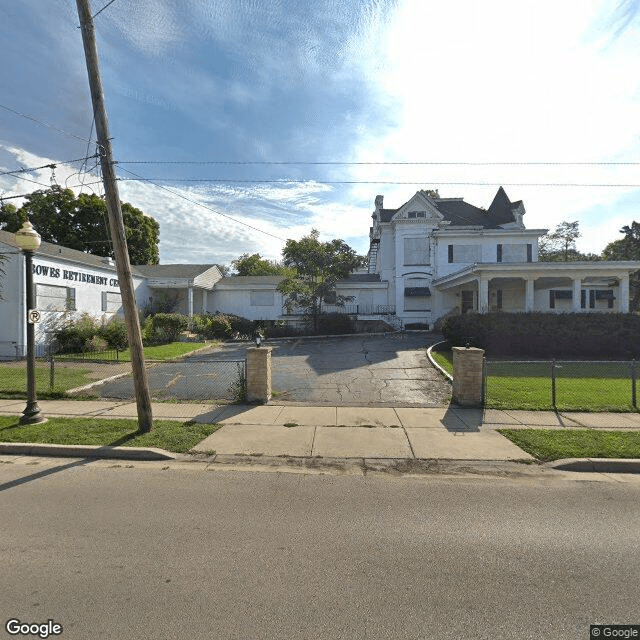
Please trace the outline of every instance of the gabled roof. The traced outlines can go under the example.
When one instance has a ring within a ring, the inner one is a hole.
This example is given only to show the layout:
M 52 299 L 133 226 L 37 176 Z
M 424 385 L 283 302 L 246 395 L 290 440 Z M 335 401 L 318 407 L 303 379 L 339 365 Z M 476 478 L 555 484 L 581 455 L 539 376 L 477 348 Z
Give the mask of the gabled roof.
M 521 205 L 523 201 L 511 202 L 501 186 L 488 210 L 484 210 L 466 202 L 461 198 L 430 198 L 437 209 L 452 226 L 479 226 L 490 229 L 499 228 L 501 225 L 515 221 L 514 213 Z M 380 209 L 380 221 L 389 223 L 401 207 L 397 209 Z
M 216 266 L 215 264 L 164 264 L 160 265 L 137 265 L 132 268 L 135 272 L 146 277 L 155 278 L 183 278 L 192 279 Z
M 87 253 L 78 250 L 67 248 L 56 244 L 43 242 L 34 256 L 35 260 L 39 256 L 43 257 L 60 259 L 84 265 L 88 267 L 97 267 L 115 271 L 115 263 L 109 258 Z M 15 234 L 10 232 L 0 230 L 0 242 L 13 248 L 18 252 L 22 252 L 15 242 Z

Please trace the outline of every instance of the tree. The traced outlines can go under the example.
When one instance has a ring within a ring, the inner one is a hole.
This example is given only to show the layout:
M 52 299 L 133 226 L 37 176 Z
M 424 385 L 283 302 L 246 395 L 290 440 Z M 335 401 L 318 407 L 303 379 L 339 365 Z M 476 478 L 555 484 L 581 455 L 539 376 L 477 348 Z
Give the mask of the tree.
M 0 228 L 6 231 L 15 233 L 26 219 L 30 220 L 44 241 L 97 255 L 114 257 L 111 245 L 106 204 L 98 195 L 80 194 L 77 198 L 70 189 L 55 186 L 49 189 L 40 190 L 26 196 L 26 201 L 20 209 L 8 204 L 0 207 Z M 129 203 L 122 203 L 122 211 L 130 260 L 132 264 L 157 264 L 159 260 L 159 223 Z
M 347 276 L 355 269 L 365 265 L 365 258 L 359 255 L 343 241 L 339 239 L 323 242 L 319 241 L 319 232 L 314 229 L 311 233 L 298 241 L 288 240 L 283 251 L 283 265 L 295 270 L 279 284 L 278 290 L 284 294 L 286 307 L 289 312 L 295 307 L 303 308 L 313 324 L 314 331 L 318 329 L 318 318 L 322 311 L 323 299 L 334 295 L 337 305 L 345 301 L 335 294 L 336 283 Z
M 554 261 L 566 261 L 575 260 L 575 254 L 579 255 L 576 250 L 575 241 L 581 235 L 578 221 L 568 222 L 565 221 L 559 224 L 553 232 L 547 234 L 540 239 L 539 252 L 540 260 L 545 262 Z
M 625 226 L 619 231 L 625 234 L 625 238 L 611 242 L 605 247 L 602 253 L 602 258 L 605 260 L 617 261 L 634 260 L 640 260 L 640 223 L 634 221 L 630 226 Z M 640 309 L 640 270 L 631 275 L 629 284 L 630 288 L 630 310 L 633 311 Z
M 238 276 L 255 276 L 278 275 L 290 275 L 290 270 L 286 267 L 278 262 L 262 259 L 259 253 L 253 254 L 244 253 L 237 259 L 232 261 L 232 265 Z

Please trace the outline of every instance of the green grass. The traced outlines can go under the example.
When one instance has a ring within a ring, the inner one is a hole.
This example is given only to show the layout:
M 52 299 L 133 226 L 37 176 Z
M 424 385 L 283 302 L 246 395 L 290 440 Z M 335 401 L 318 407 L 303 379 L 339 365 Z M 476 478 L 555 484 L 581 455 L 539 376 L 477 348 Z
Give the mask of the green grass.
M 183 356 L 191 352 L 206 346 L 216 346 L 217 343 L 193 342 L 175 342 L 166 344 L 153 346 L 148 346 L 143 348 L 145 360 L 164 361 Z M 131 360 L 131 355 L 130 348 L 117 352 L 114 350 L 108 350 L 103 353 L 89 354 L 76 353 L 74 354 L 63 354 L 59 358 L 68 359 L 95 359 L 126 362 Z
M 55 371 L 55 383 L 54 388 L 50 390 L 50 369 L 49 364 L 43 365 L 37 364 L 35 369 L 36 379 L 36 392 L 39 399 L 51 399 L 64 397 L 66 390 L 76 388 L 88 384 L 93 380 L 89 377 L 90 371 L 87 369 L 81 369 L 57 367 Z M 0 366 L 0 398 L 22 397 L 26 397 L 26 367 Z
M 634 411 L 631 400 L 631 382 L 627 363 L 604 361 L 589 365 L 579 362 L 562 361 L 562 366 L 556 370 L 556 406 L 552 404 L 551 362 L 508 362 L 492 361 L 488 363 L 485 396 L 485 407 L 497 409 L 601 411 Z M 452 375 L 453 372 L 452 351 L 435 351 L 431 352 L 437 363 Z
M 151 433 L 139 434 L 137 421 L 128 419 L 50 418 L 46 423 L 33 425 L 19 425 L 17 417 L 0 416 L 0 442 L 16 442 L 79 445 L 146 447 L 156 447 L 179 453 L 186 453 L 202 440 L 218 429 L 221 425 L 163 420 L 155 420 Z
M 567 429 L 557 430 L 535 429 L 505 429 L 497 430 L 525 451 L 541 461 L 550 461 L 567 458 L 640 458 L 640 432 L 634 431 L 610 431 L 591 429 Z

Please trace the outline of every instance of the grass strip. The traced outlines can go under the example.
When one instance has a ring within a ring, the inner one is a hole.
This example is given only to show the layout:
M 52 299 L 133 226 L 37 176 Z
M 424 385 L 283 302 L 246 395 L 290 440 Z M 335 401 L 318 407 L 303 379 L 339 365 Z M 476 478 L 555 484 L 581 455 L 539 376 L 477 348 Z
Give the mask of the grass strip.
M 169 360 L 186 355 L 203 347 L 215 347 L 218 343 L 210 342 L 173 342 L 173 343 L 151 346 L 146 346 L 143 348 L 145 360 L 162 361 Z M 75 360 L 87 359 L 125 362 L 131 361 L 131 355 L 130 348 L 117 352 L 114 350 L 108 350 L 102 353 L 80 353 L 62 354 L 56 358 Z
M 0 442 L 17 442 L 50 444 L 144 447 L 155 447 L 178 453 L 186 453 L 206 437 L 221 427 L 216 424 L 203 424 L 187 421 L 155 420 L 151 432 L 142 434 L 138 432 L 138 424 L 136 420 L 127 419 L 75 418 L 53 417 L 43 424 L 25 425 L 18 425 L 18 417 L 8 416 L 0 416 Z
M 611 431 L 596 429 L 510 429 L 506 428 L 496 430 L 506 437 L 519 447 L 537 459 L 544 462 L 567 458 L 640 458 L 640 431 Z
M 50 364 L 41 365 L 37 364 L 35 370 L 36 392 L 39 399 L 53 399 L 65 397 L 66 390 L 83 386 L 93 381 L 89 376 L 91 370 L 82 368 L 70 368 L 58 367 L 55 371 L 55 385 L 53 389 L 50 388 Z M 26 397 L 26 367 L 5 366 L 0 368 L 0 398 L 11 398 L 15 397 L 22 398 Z

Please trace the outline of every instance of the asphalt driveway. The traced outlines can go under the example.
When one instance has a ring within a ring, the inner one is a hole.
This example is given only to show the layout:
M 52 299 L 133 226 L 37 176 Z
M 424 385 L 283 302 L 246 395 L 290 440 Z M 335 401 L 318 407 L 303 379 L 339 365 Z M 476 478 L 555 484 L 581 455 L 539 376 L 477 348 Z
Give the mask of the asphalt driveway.
M 358 406 L 433 407 L 445 405 L 451 394 L 451 386 L 430 364 L 426 355 L 427 347 L 442 338 L 425 331 L 405 334 L 369 335 L 315 339 L 299 339 L 279 340 L 268 344 L 272 349 L 272 386 L 277 404 L 329 406 Z M 149 380 L 152 393 L 155 398 L 199 401 L 223 399 L 233 400 L 238 372 L 236 361 L 226 365 L 219 362 L 244 360 L 251 343 L 226 344 L 178 362 L 150 365 Z M 133 398 L 133 380 L 127 377 L 95 388 L 102 397 Z

